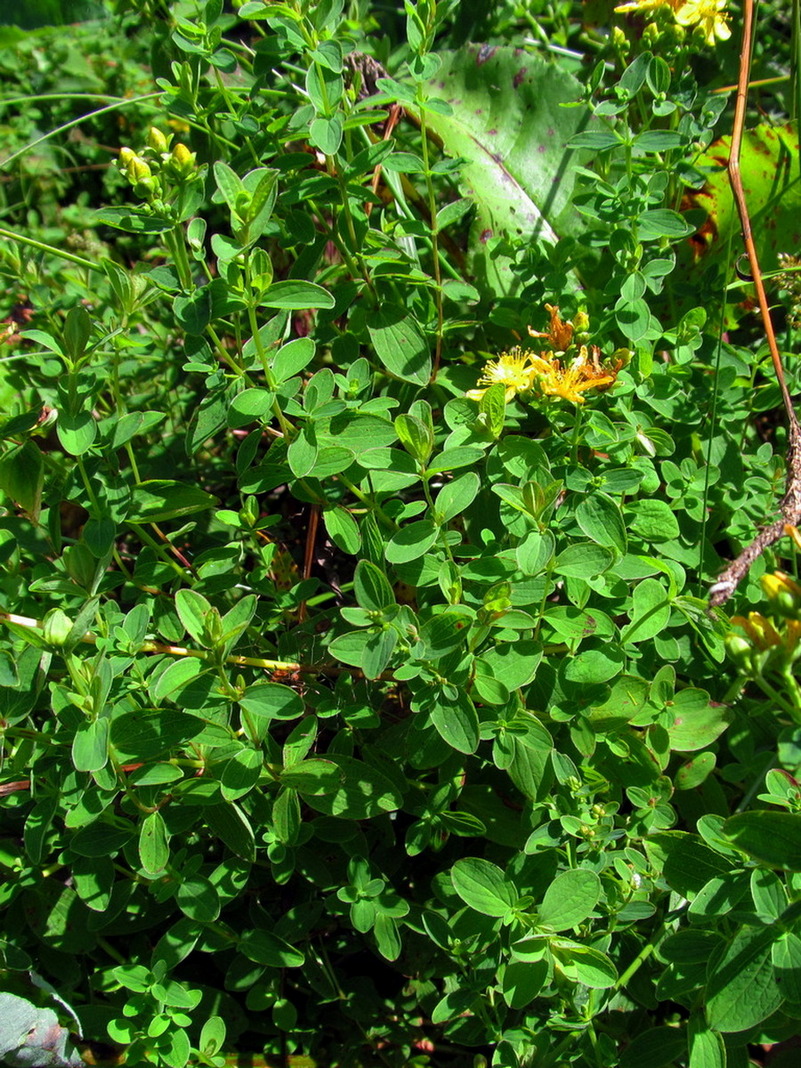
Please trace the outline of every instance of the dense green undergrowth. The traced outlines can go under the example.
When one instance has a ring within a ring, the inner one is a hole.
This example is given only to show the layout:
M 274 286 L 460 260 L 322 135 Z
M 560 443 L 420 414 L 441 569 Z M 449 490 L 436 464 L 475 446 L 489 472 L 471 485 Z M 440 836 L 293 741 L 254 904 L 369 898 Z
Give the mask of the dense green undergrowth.
M 105 0 L 72 26 L 0 26 L 1 219 L 0 688 L 0 1054 L 8 1064 L 69 1066 L 104 1058 L 136 1065 L 222 1065 L 239 1055 L 276 1066 L 552 1066 L 717 1068 L 748 1065 L 750 1049 L 797 1035 L 801 1013 L 801 695 L 796 678 L 801 587 L 773 571 L 795 568 L 790 538 L 757 561 L 729 606 L 709 612 L 706 592 L 723 566 L 774 513 L 783 490 L 785 433 L 767 349 L 738 260 L 739 234 L 725 179 L 740 9 L 707 3 L 498 2 L 474 7 L 451 2 Z M 762 85 L 741 162 L 791 387 L 798 390 L 799 147 L 789 80 L 796 5 L 764 5 L 751 77 Z

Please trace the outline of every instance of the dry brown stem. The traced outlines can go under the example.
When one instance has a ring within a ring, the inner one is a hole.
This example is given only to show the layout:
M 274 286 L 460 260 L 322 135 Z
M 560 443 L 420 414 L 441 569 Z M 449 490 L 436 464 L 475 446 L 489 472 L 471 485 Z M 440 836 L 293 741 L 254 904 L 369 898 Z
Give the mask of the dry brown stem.
M 729 180 L 740 220 L 744 245 L 749 262 L 767 342 L 788 418 L 788 434 L 786 488 L 780 506 L 780 518 L 762 527 L 755 538 L 722 573 L 709 590 L 709 600 L 712 607 L 720 606 L 730 597 L 757 558 L 784 535 L 786 526 L 796 526 L 801 518 L 801 430 L 787 385 L 776 340 L 752 231 L 751 224 L 741 178 L 740 165 L 741 147 L 744 128 L 753 39 L 754 0 L 744 0 L 742 42 L 732 138 L 728 167 Z

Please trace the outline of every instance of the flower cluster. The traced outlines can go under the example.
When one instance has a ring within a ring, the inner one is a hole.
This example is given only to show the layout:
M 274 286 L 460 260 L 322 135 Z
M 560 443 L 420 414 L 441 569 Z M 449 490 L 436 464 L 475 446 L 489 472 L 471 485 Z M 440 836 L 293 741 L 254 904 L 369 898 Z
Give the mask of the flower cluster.
M 588 321 L 585 313 L 578 313 L 575 322 L 561 320 L 558 307 L 545 305 L 551 316 L 548 331 L 538 332 L 529 328 L 529 334 L 533 337 L 546 339 L 550 349 L 539 354 L 518 346 L 489 362 L 485 367 L 478 388 L 468 391 L 467 396 L 479 401 L 491 386 L 501 383 L 505 388 L 505 399 L 507 404 L 519 394 L 527 393 L 544 398 L 560 398 L 579 405 L 584 403 L 586 391 L 593 389 L 600 391 L 608 389 L 615 381 L 628 353 L 623 350 L 617 351 L 609 364 L 602 363 L 600 351 L 596 346 L 578 345 L 586 336 Z
M 626 13 L 633 12 L 654 12 L 661 9 L 672 13 L 676 23 L 686 28 L 701 27 L 704 38 L 709 45 L 714 45 L 717 40 L 724 41 L 730 37 L 731 33 L 726 12 L 727 0 L 631 0 L 614 8 L 616 12 Z
M 740 632 L 733 631 L 727 636 L 726 644 L 729 655 L 749 674 L 761 676 L 769 665 L 779 668 L 792 663 L 801 655 L 801 585 L 785 573 L 779 571 L 761 576 L 760 582 L 770 604 L 771 618 L 759 612 L 749 612 L 747 616 L 733 616 L 730 623 Z
M 179 142 L 170 151 L 170 140 L 157 128 L 151 127 L 149 131 L 147 145 L 140 155 L 127 146 L 123 146 L 119 153 L 119 169 L 128 178 L 136 193 L 144 199 L 151 200 L 163 192 L 160 177 L 162 173 L 178 184 L 194 181 L 198 176 L 196 157 L 184 144 Z

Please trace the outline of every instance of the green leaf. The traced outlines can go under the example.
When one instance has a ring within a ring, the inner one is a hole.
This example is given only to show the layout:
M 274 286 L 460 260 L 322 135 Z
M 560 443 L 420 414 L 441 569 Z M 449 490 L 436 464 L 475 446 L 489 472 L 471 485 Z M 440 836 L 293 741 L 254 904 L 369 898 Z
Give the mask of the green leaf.
M 566 576 L 588 579 L 596 576 L 607 570 L 614 561 L 614 555 L 609 549 L 592 543 L 575 543 L 570 545 L 559 554 L 553 567 L 556 573 Z
M 685 237 L 692 233 L 694 229 L 680 214 L 670 209 L 663 208 L 659 209 L 650 209 L 641 213 L 637 221 L 639 239 L 644 241 L 657 240 L 663 237 L 674 239 Z
M 311 758 L 299 761 L 284 769 L 281 775 L 281 781 L 284 785 L 293 789 L 306 796 L 318 796 L 335 792 L 343 781 L 338 765 L 329 759 L 319 758 Z
M 181 622 L 191 637 L 197 642 L 203 644 L 207 618 L 212 611 L 211 605 L 206 598 L 196 591 L 189 589 L 179 589 L 175 597 L 175 607 Z
M 542 572 L 552 560 L 555 548 L 555 542 L 554 535 L 549 531 L 530 531 L 518 545 L 515 551 L 518 566 L 525 576 L 535 576 Z
M 254 684 L 246 688 L 239 701 L 242 712 L 243 726 L 252 742 L 260 743 L 266 735 L 270 723 L 274 720 L 289 720 L 299 718 L 303 715 L 303 703 L 297 693 L 289 687 L 278 683 L 268 682 Z
M 629 506 L 628 510 L 630 517 L 629 524 L 630 530 L 650 542 L 663 542 L 679 537 L 679 526 L 673 510 L 665 501 L 653 499 L 642 499 Z
M 381 956 L 390 961 L 397 960 L 401 953 L 402 945 L 396 920 L 390 916 L 382 914 L 377 914 L 373 928 L 377 947 Z
M 335 306 L 335 299 L 332 294 L 321 286 L 311 282 L 297 279 L 290 279 L 272 283 L 260 299 L 260 306 L 293 310 L 304 310 L 317 308 L 330 309 Z
M 83 411 L 72 414 L 66 411 L 60 411 L 56 427 L 59 441 L 66 453 L 76 456 L 81 456 L 90 450 L 94 443 L 97 435 L 97 424 L 91 412 Z
M 650 836 L 645 843 L 646 852 L 656 870 L 660 871 L 671 889 L 684 896 L 693 897 L 712 879 L 718 876 L 726 876 L 733 866 L 726 859 L 702 842 L 697 835 L 684 832 L 672 831 Z
M 370 312 L 367 317 L 367 327 L 378 361 L 392 376 L 420 385 L 427 385 L 431 372 L 430 348 L 416 320 L 411 313 L 403 308 L 384 302 L 380 307 Z
M 385 553 L 387 561 L 393 564 L 406 563 L 417 559 L 427 553 L 438 537 L 439 529 L 432 520 L 421 520 L 405 525 L 387 543 Z
M 276 835 L 281 843 L 291 845 L 296 842 L 301 823 L 301 809 L 297 791 L 286 788 L 280 791 L 273 804 L 272 815 Z
M 322 509 L 323 520 L 329 536 L 336 546 L 344 552 L 353 555 L 357 554 L 361 547 L 361 536 L 356 521 L 347 509 L 339 505 L 336 505 Z
M 475 752 L 479 742 L 479 722 L 475 707 L 467 694 L 461 693 L 455 701 L 446 701 L 440 694 L 430 710 L 431 721 L 444 741 L 455 750 L 466 754 Z
M 169 848 L 166 827 L 160 812 L 156 811 L 145 816 L 140 826 L 139 845 L 139 854 L 142 867 L 148 874 L 155 875 L 163 871 L 167 866 L 169 859 Z
M 343 135 L 343 123 L 339 115 L 334 115 L 327 118 L 317 117 L 311 123 L 309 129 L 309 138 L 312 144 L 326 155 L 332 156 L 339 150 Z
M 298 435 L 290 444 L 287 451 L 287 458 L 291 469 L 296 478 L 303 478 L 310 474 L 316 467 L 318 453 L 315 425 L 311 423 L 302 428 Z
M 795 1006 L 801 1005 L 801 938 L 795 933 L 791 931 L 784 931 L 772 947 L 772 961 L 777 981 L 780 985 L 784 998 Z
M 723 828 L 725 834 L 734 844 L 755 859 L 772 868 L 801 871 L 801 814 L 768 810 L 753 810 L 736 814 L 726 821 Z
M 299 790 L 310 807 L 327 815 L 356 820 L 371 818 L 396 810 L 401 806 L 403 798 L 396 785 L 382 772 L 365 762 L 345 755 L 328 753 L 325 759 L 336 766 L 338 779 L 335 789 L 322 794 L 308 794 L 292 779 L 291 784 Z M 294 775 L 300 765 L 296 765 L 291 769 L 286 769 L 281 779 L 286 783 L 287 775 Z
M 310 337 L 296 339 L 284 345 L 276 352 L 272 362 L 271 371 L 277 383 L 281 383 L 309 367 L 314 359 L 316 347 L 314 342 Z
M 255 858 L 255 837 L 250 822 L 239 807 L 232 803 L 211 805 L 204 808 L 203 815 L 210 829 L 224 845 L 246 861 L 252 862 Z
M 527 54 L 511 46 L 493 47 L 487 56 L 480 55 L 480 45 L 469 45 L 457 52 L 439 52 L 443 65 L 429 84 L 429 91 L 452 102 L 449 115 L 428 111 L 425 121 L 441 139 L 448 154 L 463 159 L 459 172 L 461 190 L 476 203 L 476 214 L 471 233 L 471 263 L 474 274 L 496 294 L 506 294 L 513 284 L 508 255 L 499 257 L 487 249 L 487 237 L 508 236 L 521 246 L 539 238 L 554 243 L 561 236 L 581 234 L 585 224 L 571 203 L 575 180 L 575 164 L 581 162 L 581 155 L 568 144 L 578 131 L 595 122 L 586 107 L 562 107 L 581 99 L 582 87 L 571 75 L 538 55 Z
M 222 789 L 222 795 L 225 801 L 235 801 L 249 793 L 258 782 L 264 765 L 264 756 L 260 749 L 244 749 L 232 757 L 224 764 L 220 773 L 220 778 Z
M 174 221 L 152 215 L 148 210 L 125 207 L 108 207 L 93 212 L 93 220 L 96 225 L 107 225 L 125 232 L 137 234 L 156 234 L 165 232 L 174 228 Z
M 81 856 L 90 858 L 114 855 L 130 841 L 134 833 L 132 825 L 126 821 L 120 820 L 96 820 L 96 821 L 76 831 L 69 841 L 69 846 L 71 850 Z
M 552 943 L 552 947 L 564 963 L 569 965 L 577 982 L 592 989 L 608 989 L 614 986 L 618 978 L 618 973 L 613 963 L 607 955 L 593 948 L 577 943 L 567 943 L 559 940 Z
M 109 732 L 110 722 L 108 718 L 102 717 L 81 725 L 74 735 L 72 745 L 72 758 L 73 764 L 77 771 L 91 772 L 98 771 L 105 767 L 108 760 Z
M 443 450 L 427 467 L 425 473 L 427 477 L 466 466 L 474 466 L 483 459 L 484 454 L 481 449 L 471 446 L 463 446 Z
M 41 864 L 46 854 L 47 837 L 51 827 L 53 819 L 58 807 L 58 798 L 54 796 L 45 796 L 36 802 L 32 810 L 28 814 L 25 822 L 23 836 L 25 851 L 32 864 L 37 866 Z
M 621 642 L 643 642 L 651 639 L 665 630 L 671 614 L 670 601 L 662 583 L 654 578 L 645 578 L 634 587 L 630 617 L 631 621 L 621 632 Z
M 401 414 L 394 420 L 394 425 L 398 438 L 403 446 L 415 460 L 422 465 L 426 464 L 434 448 L 434 438 L 433 427 L 427 424 L 421 419 L 409 414 Z
M 564 668 L 564 678 L 571 682 L 592 685 L 606 682 L 613 678 L 622 671 L 625 660 L 625 656 L 619 647 L 607 644 L 603 648 L 585 649 L 569 655 Z
M 781 1006 L 783 996 L 772 966 L 771 951 L 776 934 L 772 929 L 746 927 L 736 933 L 722 957 L 711 964 L 706 993 L 706 1011 L 709 1027 L 724 1034 L 748 1030 L 769 1017 Z
M 361 659 L 361 667 L 367 679 L 378 679 L 388 666 L 397 645 L 399 638 L 398 632 L 393 628 L 385 625 L 381 630 L 370 633 L 364 647 Z
M 72 876 L 77 893 L 87 908 L 102 913 L 108 911 L 115 877 L 114 862 L 108 857 L 76 858 L 71 867 Z
M 688 1023 L 689 1068 L 726 1068 L 727 1060 L 726 1048 L 721 1034 L 708 1028 L 702 1017 L 694 1015 Z
M 181 910 L 188 918 L 201 923 L 212 923 L 218 918 L 220 911 L 220 902 L 216 889 L 210 880 L 198 874 L 187 875 L 183 874 L 180 880 L 176 896 L 176 903 Z
M 158 705 L 169 699 L 175 701 L 180 693 L 210 669 L 202 659 L 191 657 L 178 659 L 169 664 L 166 669 L 152 679 L 150 689 L 152 699 Z
M 74 362 L 78 360 L 83 356 L 91 334 L 91 319 L 85 307 L 76 304 L 67 314 L 64 325 L 64 349 L 67 356 Z
M 239 950 L 245 957 L 259 964 L 274 968 L 293 967 L 299 967 L 305 963 L 304 953 L 273 933 L 262 929 L 252 929 L 245 932 L 239 942 Z
M 662 152 L 681 147 L 684 141 L 684 136 L 676 131 L 662 130 L 648 130 L 638 135 L 634 140 L 635 149 L 647 152 Z
M 198 487 L 170 480 L 149 480 L 135 486 L 132 492 L 128 521 L 132 523 L 157 523 L 209 510 L 218 506 L 218 500 Z
M 665 1068 L 681 1058 L 686 1052 L 686 1036 L 681 1028 L 662 1026 L 646 1030 L 632 1037 L 630 1044 L 622 1051 L 619 1062 L 619 1068 L 642 1068 L 646 1065 L 650 1068 Z
M 575 869 L 561 873 L 550 885 L 538 910 L 540 922 L 557 931 L 565 930 L 581 923 L 588 917 L 600 899 L 602 889 L 600 880 L 594 872 L 588 869 Z
M 374 564 L 366 560 L 360 560 L 356 566 L 354 574 L 354 593 L 359 606 L 370 611 L 381 611 L 392 606 L 396 603 L 394 593 L 384 573 Z
M 715 768 L 717 760 L 715 752 L 705 751 L 686 761 L 677 769 L 674 781 L 677 790 L 689 790 L 697 788 L 706 780 Z
M 499 382 L 489 386 L 479 400 L 479 415 L 485 419 L 487 427 L 492 437 L 497 440 L 502 432 L 506 416 L 506 403 L 505 396 L 506 390 L 504 384 Z
M 546 729 L 535 721 L 532 731 L 528 736 L 524 734 L 511 736 L 512 748 L 512 759 L 506 770 L 509 777 L 525 797 L 533 801 L 541 798 L 552 779 L 550 768 L 550 760 L 552 748 L 552 742 Z
M 581 529 L 586 536 L 599 545 L 614 549 L 621 554 L 626 553 L 627 541 L 625 525 L 619 505 L 610 497 L 598 491 L 596 491 L 581 500 L 576 509 L 576 519 Z
M 267 390 L 259 388 L 248 388 L 239 393 L 232 401 L 228 409 L 227 421 L 230 428 L 237 429 L 262 420 L 270 418 L 275 400 L 275 394 Z
M 733 717 L 731 709 L 725 705 L 712 703 L 707 692 L 689 686 L 674 695 L 668 707 L 674 716 L 674 723 L 669 729 L 670 746 L 673 751 L 686 752 L 703 749 L 714 742 L 728 727 Z
M 524 961 L 513 961 L 506 964 L 503 975 L 502 993 L 505 1003 L 512 1009 L 523 1009 L 537 997 L 548 979 L 549 969 L 547 961 L 541 960 L 532 962 Z
M 223 161 L 215 161 L 213 168 L 214 176 L 218 189 L 222 195 L 230 211 L 235 214 L 241 201 L 243 195 L 246 191 L 243 182 L 233 169 Z
M 508 882 L 502 870 L 494 864 L 482 858 L 472 857 L 458 860 L 451 869 L 451 878 L 455 891 L 468 906 L 481 914 L 494 917 L 504 917 L 515 904 L 518 896 L 513 885 Z
M 622 142 L 620 137 L 613 130 L 597 130 L 578 133 L 569 140 L 569 147 L 581 148 L 597 152 L 605 151 L 620 146 Z

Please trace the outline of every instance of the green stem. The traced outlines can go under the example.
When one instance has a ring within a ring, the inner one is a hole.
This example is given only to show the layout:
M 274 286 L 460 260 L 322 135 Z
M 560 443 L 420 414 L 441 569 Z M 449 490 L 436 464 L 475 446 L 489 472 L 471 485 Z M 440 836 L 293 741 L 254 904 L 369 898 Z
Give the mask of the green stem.
M 184 231 L 181 225 L 177 224 L 173 229 L 165 234 L 165 241 L 176 265 L 181 285 L 187 293 L 192 293 L 195 289 L 190 262 L 186 248 Z
M 789 705 L 782 695 L 760 674 L 754 678 L 755 682 L 763 692 L 774 701 L 784 711 L 791 717 L 796 724 L 801 724 L 801 708 Z
M 100 265 L 82 257 L 53 246 L 0 227 L 0 237 L 5 238 L 55 256 L 91 271 L 103 270 Z
M 574 467 L 578 465 L 578 456 L 581 432 L 582 424 L 582 417 L 583 411 L 580 406 L 576 406 L 573 432 L 571 444 L 571 462 Z
M 375 514 L 377 519 L 384 525 L 386 529 L 391 530 L 394 534 L 399 528 L 399 524 L 389 517 L 377 502 L 371 500 L 369 496 L 364 493 L 341 473 L 337 477 L 344 486 L 360 501 L 370 510 Z
M 614 987 L 615 991 L 623 989 L 633 976 L 646 961 L 654 952 L 656 943 L 662 936 L 662 930 L 661 926 L 656 936 L 647 944 L 643 948 L 628 967 L 618 979 Z
M 430 380 L 432 384 L 436 381 L 441 360 L 444 325 L 444 316 L 441 266 L 440 268 L 436 199 L 430 168 L 430 156 L 424 102 L 420 97 L 420 88 L 418 85 L 418 97 L 422 152 L 429 212 L 431 223 L 431 240 L 433 255 L 433 268 L 435 283 L 435 296 L 437 320 L 437 330 L 433 366 Z
M 100 518 L 102 514 L 102 510 L 97 498 L 92 487 L 86 471 L 82 455 L 76 458 L 76 463 L 83 483 L 93 508 L 96 514 L 96 518 Z
M 265 348 L 262 341 L 256 313 L 255 305 L 252 300 L 248 299 L 247 312 L 253 343 L 262 367 L 268 389 L 274 393 L 276 389 L 276 383 Z M 272 403 L 272 409 L 284 437 L 289 443 L 297 436 L 296 428 L 285 416 L 276 397 Z M 252 293 L 251 280 L 251 261 L 249 251 L 245 256 L 245 286 L 250 299 Z
M 127 964 L 126 958 L 115 949 L 106 938 L 97 934 L 96 939 L 97 945 L 101 948 L 114 960 L 119 964 Z
M 141 524 L 130 524 L 131 528 L 135 530 L 138 535 L 159 557 L 162 561 L 170 566 L 181 579 L 185 581 L 187 577 L 185 570 L 174 560 L 167 549 L 153 538 Z
M 0 161 L 0 169 L 50 138 L 79 125 L 85 124 L 89 120 L 112 111 L 131 106 L 135 106 L 162 96 L 162 90 L 129 99 L 124 99 L 74 119 L 46 133 Z

